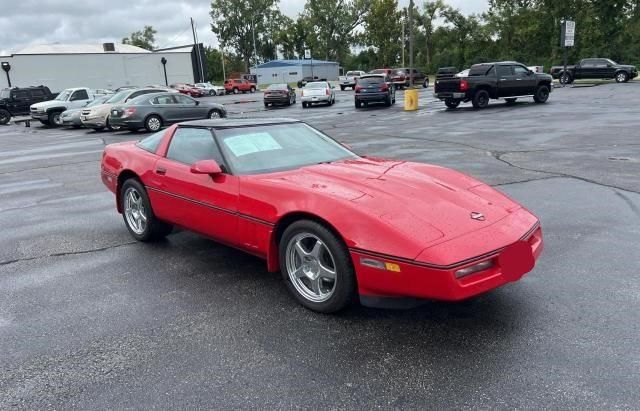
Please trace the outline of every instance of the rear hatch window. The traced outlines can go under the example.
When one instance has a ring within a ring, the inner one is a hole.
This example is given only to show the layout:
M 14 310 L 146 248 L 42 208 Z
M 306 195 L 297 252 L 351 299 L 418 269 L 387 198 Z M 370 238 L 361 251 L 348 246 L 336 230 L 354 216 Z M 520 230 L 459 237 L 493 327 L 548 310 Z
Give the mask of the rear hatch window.
M 359 85 L 364 86 L 374 85 L 384 83 L 384 80 L 380 77 L 366 77 L 364 78 L 360 78 L 358 82 Z

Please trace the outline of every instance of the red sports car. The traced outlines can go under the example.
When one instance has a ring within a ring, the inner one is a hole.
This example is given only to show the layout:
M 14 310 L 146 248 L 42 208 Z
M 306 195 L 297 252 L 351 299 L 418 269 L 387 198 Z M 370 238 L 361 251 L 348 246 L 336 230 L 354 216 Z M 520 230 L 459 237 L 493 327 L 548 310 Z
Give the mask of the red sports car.
M 542 234 L 538 219 L 526 209 L 493 188 L 461 173 L 439 166 L 359 156 L 321 132 L 300 121 L 284 119 L 244 120 L 207 120 L 182 123 L 138 141 L 108 145 L 105 149 L 101 169 L 102 182 L 116 195 L 116 204 L 132 236 L 141 241 L 150 241 L 168 235 L 174 226 L 185 228 L 265 259 L 269 271 L 281 271 L 286 285 L 298 301 L 310 309 L 322 312 L 335 312 L 358 298 L 361 303 L 372 306 L 396 305 L 421 299 L 462 300 L 517 280 L 532 269 L 543 248 Z

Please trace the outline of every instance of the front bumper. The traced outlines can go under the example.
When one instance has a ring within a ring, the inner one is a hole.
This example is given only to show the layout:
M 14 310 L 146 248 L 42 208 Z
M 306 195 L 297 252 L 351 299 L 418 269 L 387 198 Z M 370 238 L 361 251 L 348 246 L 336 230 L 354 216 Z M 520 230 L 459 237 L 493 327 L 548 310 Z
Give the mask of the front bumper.
M 106 117 L 100 116 L 93 117 L 89 117 L 81 115 L 80 118 L 83 125 L 90 128 L 99 127 L 105 127 L 107 122 L 107 121 Z
M 65 117 L 61 118 L 63 126 L 82 126 L 82 122 L 80 120 L 79 116 L 75 116 L 71 117 Z
M 381 256 L 364 251 L 351 249 L 350 253 L 356 271 L 360 296 L 369 302 L 374 301 L 377 306 L 381 300 L 430 299 L 448 301 L 459 301 L 482 294 L 506 284 L 520 280 L 532 267 L 514 269 L 508 266 L 502 256 L 506 254 L 514 247 L 523 247 L 524 243 L 530 248 L 534 263 L 539 257 L 543 249 L 542 229 L 536 224 L 522 239 L 477 259 L 470 259 L 468 263 L 442 268 L 437 268 L 417 262 Z M 489 261 L 494 265 L 480 271 L 458 278 L 455 272 Z M 382 268 L 370 266 L 371 260 L 382 262 Z
M 32 112 L 34 111 L 30 112 L 31 118 L 37 120 L 48 120 L 48 114 L 45 112 Z
M 110 124 L 114 126 L 118 126 L 133 129 L 139 129 L 144 127 L 144 123 L 143 120 L 139 119 L 124 117 L 126 118 L 118 117 L 112 117 L 110 120 Z

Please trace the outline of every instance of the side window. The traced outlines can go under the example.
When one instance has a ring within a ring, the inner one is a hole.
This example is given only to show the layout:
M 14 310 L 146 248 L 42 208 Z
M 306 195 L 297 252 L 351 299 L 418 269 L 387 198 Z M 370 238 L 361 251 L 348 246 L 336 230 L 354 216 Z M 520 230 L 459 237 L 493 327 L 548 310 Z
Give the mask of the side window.
M 495 66 L 492 66 L 488 71 L 486 74 L 488 76 L 495 76 L 496 71 L 495 70 Z
M 29 92 L 26 90 L 17 90 L 12 93 L 12 97 L 15 99 L 28 99 L 29 97 Z
M 195 105 L 196 103 L 196 101 L 189 97 L 181 94 L 177 94 L 179 95 L 175 95 L 174 97 L 177 101 L 178 104 L 189 105 Z
M 137 145 L 141 148 L 152 153 L 155 153 L 165 134 L 167 130 L 163 130 L 158 132 L 139 141 Z
M 73 94 L 70 99 L 70 101 L 84 100 L 88 100 L 89 99 L 88 94 L 86 90 L 76 90 Z
M 140 90 L 142 91 L 138 91 L 131 94 L 125 101 L 128 101 L 140 96 L 146 94 L 154 93 L 156 91 L 146 90 Z
M 582 61 L 582 66 L 588 67 L 592 67 L 596 64 L 595 63 L 593 59 L 586 59 Z
M 167 154 L 167 158 L 184 164 L 191 165 L 202 160 L 215 160 L 221 165 L 223 164 L 222 157 L 214 140 L 214 137 L 209 129 L 201 128 L 193 128 L 183 127 L 177 129 L 172 138 Z
M 175 104 L 175 102 L 172 96 L 166 95 L 161 95 L 163 96 L 159 96 L 152 99 L 152 104 L 156 105 L 160 105 Z
M 44 97 L 45 95 L 44 91 L 40 89 L 32 89 L 31 92 L 33 97 Z
M 528 73 L 528 69 L 527 69 L 522 66 L 514 66 L 514 71 L 515 75 L 527 75 Z
M 506 65 L 498 65 L 497 67 L 497 71 L 498 77 L 512 76 L 512 66 Z
M 600 67 L 607 67 L 607 66 L 609 62 L 607 60 L 603 59 L 599 59 L 597 60 L 596 61 L 596 65 Z

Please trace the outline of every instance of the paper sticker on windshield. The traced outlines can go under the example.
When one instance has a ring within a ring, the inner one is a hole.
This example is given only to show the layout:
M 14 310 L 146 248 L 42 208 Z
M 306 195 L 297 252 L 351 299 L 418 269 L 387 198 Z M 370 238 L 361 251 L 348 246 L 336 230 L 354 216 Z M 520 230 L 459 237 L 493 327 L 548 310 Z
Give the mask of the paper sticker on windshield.
M 252 134 L 245 134 L 224 139 L 226 145 L 236 157 L 238 157 L 253 153 L 274 150 L 279 150 L 283 148 L 269 133 L 254 133 Z

